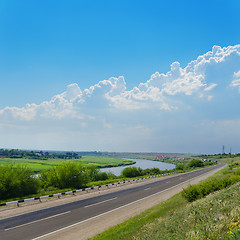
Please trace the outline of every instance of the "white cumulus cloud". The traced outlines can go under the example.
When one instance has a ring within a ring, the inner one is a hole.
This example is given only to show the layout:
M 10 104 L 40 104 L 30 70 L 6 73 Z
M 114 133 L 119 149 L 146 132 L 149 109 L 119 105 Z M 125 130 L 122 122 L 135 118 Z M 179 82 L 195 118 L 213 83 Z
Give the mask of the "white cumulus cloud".
M 239 104 L 240 94 L 234 92 L 240 92 L 240 45 L 225 47 L 214 46 L 212 50 L 198 57 L 183 68 L 179 62 L 173 62 L 170 67 L 170 71 L 166 73 L 157 72 L 151 75 L 149 79 L 128 90 L 123 76 L 115 77 L 100 81 L 96 84 L 86 89 L 81 89 L 77 83 L 68 85 L 65 91 L 54 96 L 49 100 L 38 104 L 32 103 L 20 108 L 7 106 L 0 110 L 0 133 L 7 142 L 11 143 L 15 135 L 16 139 L 23 137 L 32 143 L 34 138 L 49 139 L 49 146 L 69 146 L 71 142 L 76 150 L 87 149 L 88 143 L 102 150 L 110 150 L 105 148 L 110 145 L 112 150 L 130 150 L 127 146 L 134 146 L 134 150 L 148 149 L 152 151 L 161 150 L 160 146 L 164 147 L 163 151 L 169 150 L 164 139 L 168 139 L 175 147 L 181 146 L 184 141 L 192 145 L 192 140 L 204 141 L 204 136 L 209 130 L 216 138 L 220 133 L 210 131 L 210 124 L 202 125 L 206 123 L 220 121 L 234 124 L 239 127 L 240 115 L 236 110 Z M 223 129 L 223 135 L 228 133 Z M 143 139 L 136 141 L 136 137 Z M 233 96 L 237 96 L 233 102 Z M 39 140 L 39 144 L 44 140 Z

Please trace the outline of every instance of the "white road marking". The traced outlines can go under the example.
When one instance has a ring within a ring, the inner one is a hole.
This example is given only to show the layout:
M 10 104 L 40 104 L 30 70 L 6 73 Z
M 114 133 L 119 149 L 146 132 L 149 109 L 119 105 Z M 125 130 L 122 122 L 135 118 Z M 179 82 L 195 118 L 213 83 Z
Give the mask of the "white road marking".
M 143 190 L 148 190 L 152 188 L 150 187 Z
M 83 208 L 86 208 L 96 205 L 106 202 L 116 199 L 118 198 L 116 197 L 111 199 L 110 199 L 99 202 L 89 205 L 88 205 Z
M 38 222 L 48 219 L 56 217 L 62 215 L 66 214 L 71 212 L 72 211 L 68 211 L 63 213 L 62 213 L 51 216 L 41 219 L 27 223 L 23 224 L 13 227 L 5 229 L 3 230 L 7 231 L 17 228 L 28 225 Z
M 59 229 L 54 231 L 40 236 L 33 239 L 31 240 L 37 240 L 48 236 L 56 233 L 70 228 L 81 224 L 88 221 L 96 218 L 102 216 L 120 209 L 125 207 L 143 200 L 147 199 L 151 197 L 159 194 L 169 190 L 183 184 L 188 182 L 196 178 L 201 176 L 202 175 L 206 173 L 204 173 L 200 175 L 188 180 L 171 187 L 162 191 L 156 193 L 143 198 L 137 200 L 127 204 L 114 209 L 108 211 L 90 218 L 84 220 L 76 223 Z

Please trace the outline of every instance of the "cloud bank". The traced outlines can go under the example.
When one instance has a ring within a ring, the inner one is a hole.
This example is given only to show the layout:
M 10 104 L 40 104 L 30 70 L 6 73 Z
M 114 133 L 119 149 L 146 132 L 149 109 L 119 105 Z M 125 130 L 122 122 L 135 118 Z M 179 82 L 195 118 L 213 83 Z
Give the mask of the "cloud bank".
M 192 61 L 183 69 L 178 61 L 171 64 L 170 72 L 164 73 L 155 72 L 150 79 L 127 91 L 127 85 L 123 76 L 110 78 L 102 81 L 82 91 L 77 82 L 67 86 L 66 91 L 55 96 L 51 99 L 38 104 L 27 104 L 21 108 L 7 106 L 0 110 L 0 133 L 2 137 L 1 142 L 2 147 L 10 147 L 46 149 L 80 150 L 125 151 L 187 152 L 204 153 L 220 151 L 222 144 L 227 145 L 237 152 L 240 148 L 238 142 L 240 135 L 240 113 L 239 109 L 240 91 L 240 45 L 225 47 L 214 46 L 212 50 Z

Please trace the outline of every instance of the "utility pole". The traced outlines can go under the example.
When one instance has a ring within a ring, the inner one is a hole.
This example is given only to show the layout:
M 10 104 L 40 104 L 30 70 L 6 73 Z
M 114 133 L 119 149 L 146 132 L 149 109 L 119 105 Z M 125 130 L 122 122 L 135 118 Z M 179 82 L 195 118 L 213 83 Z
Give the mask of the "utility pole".
M 222 149 L 222 154 L 225 154 L 225 146 L 223 144 Z

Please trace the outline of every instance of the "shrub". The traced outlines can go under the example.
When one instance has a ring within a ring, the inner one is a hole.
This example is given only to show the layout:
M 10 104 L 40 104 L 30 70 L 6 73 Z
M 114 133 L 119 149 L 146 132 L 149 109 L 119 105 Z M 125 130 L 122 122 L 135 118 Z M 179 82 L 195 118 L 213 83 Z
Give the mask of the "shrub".
M 161 170 L 158 168 L 151 168 L 150 170 L 150 174 L 153 175 L 157 175 L 161 173 Z
M 115 179 L 116 177 L 113 173 L 109 172 L 108 173 L 104 172 L 102 172 L 95 166 L 92 166 L 88 167 L 88 169 L 90 181 L 102 181 L 110 179 Z
M 204 165 L 203 161 L 199 160 L 194 159 L 196 160 L 192 160 L 188 163 L 188 167 L 191 168 L 199 167 L 203 167 Z
M 216 164 L 216 162 L 207 161 L 203 163 L 205 165 L 203 166 L 208 166 Z
M 89 168 L 88 166 L 89 178 L 90 176 L 90 181 L 97 181 L 99 173 L 100 173 L 100 170 L 95 166 L 90 166 Z
M 86 186 L 86 185 L 89 181 L 89 173 L 87 169 L 88 168 L 83 167 L 83 165 L 79 163 L 63 163 L 59 165 L 50 169 L 42 171 L 40 174 L 40 180 L 42 181 L 43 187 L 47 188 L 51 186 L 54 187 L 62 189 L 67 188 L 81 188 Z
M 185 168 L 185 164 L 183 163 L 178 163 L 176 166 L 175 170 L 178 171 L 184 170 Z
M 240 175 L 240 169 L 238 169 L 233 172 L 235 176 L 236 175 Z
M 217 178 L 211 179 L 202 183 L 195 185 L 191 185 L 183 190 L 182 195 L 190 202 L 191 202 L 206 196 L 207 195 L 211 193 L 227 187 L 235 183 L 240 181 L 240 176 L 236 175 L 231 176 L 227 175 L 219 179 Z
M 132 167 L 128 167 L 124 169 L 123 168 L 122 175 L 125 177 L 134 177 L 141 176 L 142 174 L 142 169 L 140 168 Z
M 192 202 L 196 200 L 196 199 L 200 199 L 201 197 L 200 192 L 197 186 L 198 185 L 190 185 L 190 186 L 184 189 L 183 189 L 182 193 L 185 198 L 190 202 Z
M 108 174 L 105 172 L 99 172 L 96 180 L 98 181 L 107 180 L 108 178 Z
M 107 175 L 108 175 L 108 179 L 112 179 L 110 180 L 115 179 L 117 178 L 116 175 L 115 176 L 112 172 L 108 172 Z
M 12 165 L 1 166 L 0 169 L 0 198 L 1 200 L 10 198 L 26 196 L 26 195 L 33 194 L 38 192 L 40 186 L 39 184 L 39 180 L 36 178 L 34 178 L 34 172 L 25 166 L 23 165 L 16 165 L 10 164 Z
M 228 166 L 231 171 L 232 169 L 239 166 L 239 163 L 237 162 L 235 162 L 229 165 Z

